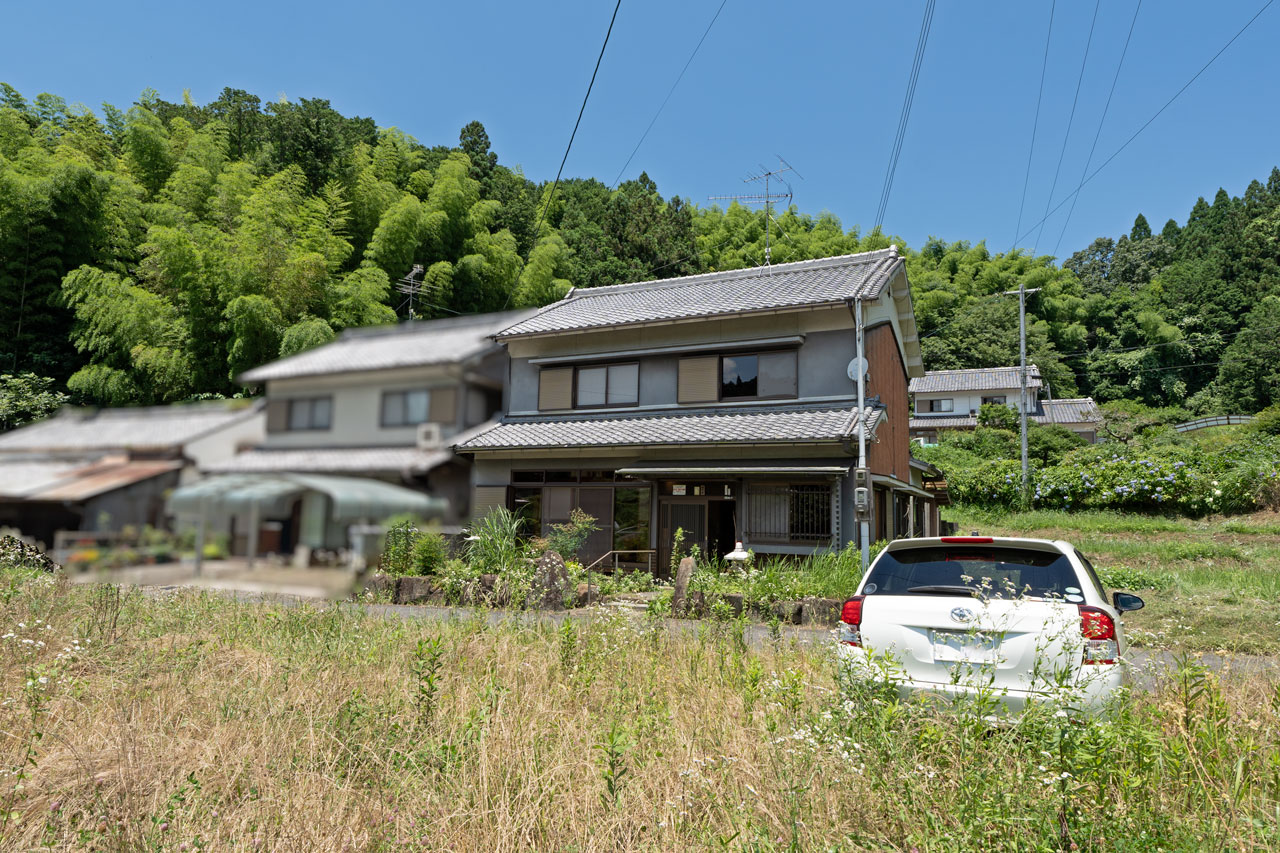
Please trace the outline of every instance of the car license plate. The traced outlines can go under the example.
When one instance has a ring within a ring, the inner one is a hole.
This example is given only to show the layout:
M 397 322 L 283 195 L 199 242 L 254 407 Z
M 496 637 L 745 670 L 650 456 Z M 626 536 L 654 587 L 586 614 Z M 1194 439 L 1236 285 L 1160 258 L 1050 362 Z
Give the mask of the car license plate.
M 958 662 L 991 663 L 996 661 L 998 641 L 995 635 L 972 631 L 930 630 L 934 660 L 940 662 Z

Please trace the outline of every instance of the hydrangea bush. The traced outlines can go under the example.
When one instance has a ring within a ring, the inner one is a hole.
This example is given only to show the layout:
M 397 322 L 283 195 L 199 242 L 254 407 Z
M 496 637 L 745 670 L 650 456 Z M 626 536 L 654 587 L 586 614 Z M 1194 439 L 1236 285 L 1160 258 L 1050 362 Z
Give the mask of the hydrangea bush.
M 1032 507 L 1048 509 L 1091 509 L 1156 513 L 1174 513 L 1196 517 L 1214 513 L 1245 513 L 1270 503 L 1280 481 L 1280 439 L 1252 437 L 1249 442 L 1234 442 L 1210 453 L 1184 444 L 1101 444 L 1070 451 L 1057 465 L 1031 468 Z M 1020 502 L 1021 470 L 1018 460 L 999 459 L 984 462 L 973 468 L 949 471 L 949 487 L 954 500 L 973 506 L 1002 509 L 1016 508 Z

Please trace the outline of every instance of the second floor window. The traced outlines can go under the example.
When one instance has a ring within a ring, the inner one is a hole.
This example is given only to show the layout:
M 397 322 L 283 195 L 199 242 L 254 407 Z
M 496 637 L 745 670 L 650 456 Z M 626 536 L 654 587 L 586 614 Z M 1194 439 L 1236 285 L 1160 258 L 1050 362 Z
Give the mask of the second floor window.
M 583 367 L 578 368 L 576 378 L 577 386 L 576 403 L 577 407 L 594 407 L 635 405 L 638 401 L 638 362 L 614 365 Z
M 934 413 L 946 413 L 953 412 L 954 408 L 954 403 L 953 399 L 936 399 L 926 401 L 926 411 Z
M 983 405 L 993 404 L 998 405 L 1006 405 L 1006 396 L 1002 395 L 997 396 L 985 396 L 981 399 Z
M 288 401 L 288 412 L 287 423 L 289 431 L 302 430 L 328 430 L 331 425 L 332 403 L 330 396 L 313 398 L 293 399 Z
M 384 393 L 382 397 L 381 426 L 394 427 L 411 426 L 423 423 L 429 419 L 430 405 L 430 392 L 426 390 L 410 390 Z
M 724 356 L 721 362 L 721 399 L 752 399 L 793 398 L 797 396 L 797 374 L 796 353 L 792 351 Z

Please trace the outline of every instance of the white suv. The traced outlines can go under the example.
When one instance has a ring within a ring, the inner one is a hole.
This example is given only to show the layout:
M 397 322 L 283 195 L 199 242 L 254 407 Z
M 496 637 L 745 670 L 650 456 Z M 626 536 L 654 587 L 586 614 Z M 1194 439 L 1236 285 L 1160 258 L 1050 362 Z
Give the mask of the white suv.
M 1018 713 L 1032 702 L 1043 701 L 1076 709 L 1098 710 L 1112 693 L 1129 682 L 1123 659 L 1126 649 L 1121 613 L 1143 607 L 1140 597 L 1119 592 L 1109 601 L 1092 565 L 1069 542 L 1032 539 L 954 536 L 893 541 L 871 564 L 854 596 L 845 602 L 838 632 L 842 656 L 854 675 L 895 683 L 902 698 L 921 693 L 943 696 L 985 697 L 994 709 Z

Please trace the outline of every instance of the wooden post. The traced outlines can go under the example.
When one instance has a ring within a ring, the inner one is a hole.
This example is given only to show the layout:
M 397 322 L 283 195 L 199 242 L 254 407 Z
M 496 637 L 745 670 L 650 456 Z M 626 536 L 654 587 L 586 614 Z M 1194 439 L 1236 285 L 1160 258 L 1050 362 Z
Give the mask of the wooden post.
M 256 555 L 259 545 L 260 512 L 258 499 L 254 499 L 250 504 L 248 537 L 247 544 L 247 568 L 253 569 Z

